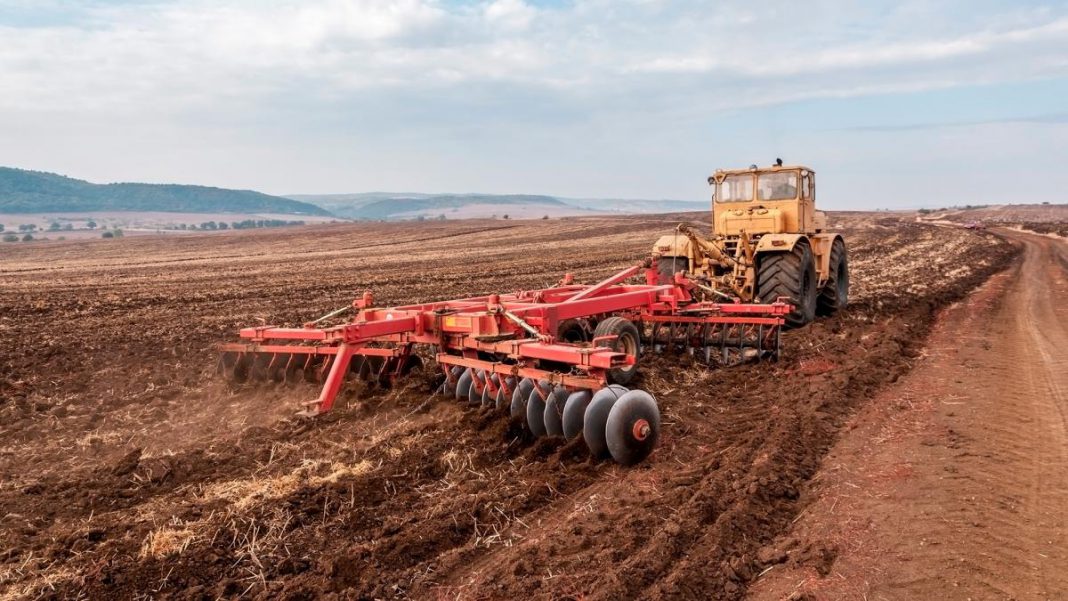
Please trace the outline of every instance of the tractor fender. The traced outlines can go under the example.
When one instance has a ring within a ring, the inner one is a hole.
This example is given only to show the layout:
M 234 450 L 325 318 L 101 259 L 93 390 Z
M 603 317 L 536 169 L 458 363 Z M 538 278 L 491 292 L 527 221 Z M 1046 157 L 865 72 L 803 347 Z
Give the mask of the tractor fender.
M 806 238 L 804 234 L 776 233 L 763 235 L 757 243 L 754 253 L 759 254 L 767 252 L 788 252 L 793 250 L 799 240 Z
M 845 240 L 840 234 L 834 233 L 819 233 L 811 236 L 811 243 L 818 273 L 819 285 L 822 287 L 829 277 L 830 267 L 830 258 L 832 246 L 836 240 Z
M 692 253 L 691 242 L 687 236 L 682 234 L 668 234 L 660 237 L 654 245 L 652 253 L 654 256 L 671 257 L 681 257 L 690 258 Z

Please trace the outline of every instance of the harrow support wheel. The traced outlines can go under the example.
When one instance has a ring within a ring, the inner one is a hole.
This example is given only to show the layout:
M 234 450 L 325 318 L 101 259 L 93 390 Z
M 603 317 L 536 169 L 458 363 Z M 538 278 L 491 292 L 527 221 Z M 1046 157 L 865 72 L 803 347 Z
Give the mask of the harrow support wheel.
M 660 414 L 655 399 L 647 392 L 640 390 L 633 390 L 619 398 L 610 409 L 606 422 L 605 437 L 609 452 L 615 461 L 625 466 L 635 465 L 645 459 L 655 447 L 659 437 L 660 425 Z
M 547 400 L 543 415 L 543 421 L 547 436 L 563 436 L 562 417 L 566 402 L 571 395 L 564 387 L 557 386 Z
M 606 428 L 609 415 L 612 408 L 618 399 L 629 392 L 625 387 L 614 385 L 597 391 L 593 396 L 584 413 L 582 430 L 584 439 L 592 456 L 597 459 L 604 459 L 610 456 L 609 450 L 606 438 Z
M 523 378 L 513 393 L 510 406 L 510 415 L 512 419 L 519 419 L 526 423 L 527 407 L 527 402 L 532 391 L 533 391 L 535 384 L 533 380 L 529 378 Z
M 607 336 L 615 336 L 615 339 L 598 342 L 598 346 L 610 348 L 615 351 L 634 357 L 636 363 L 627 367 L 613 368 L 607 372 L 607 378 L 610 383 L 622 385 L 626 385 L 636 376 L 638 369 L 637 360 L 640 355 L 641 349 L 639 332 L 636 326 L 630 321 L 624 318 L 616 316 L 607 318 L 598 323 L 594 333 L 594 339 Z

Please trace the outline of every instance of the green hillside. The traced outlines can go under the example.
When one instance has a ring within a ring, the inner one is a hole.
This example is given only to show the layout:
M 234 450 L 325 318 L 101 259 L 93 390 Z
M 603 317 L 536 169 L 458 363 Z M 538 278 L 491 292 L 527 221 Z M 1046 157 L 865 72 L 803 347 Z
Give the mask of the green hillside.
M 96 184 L 51 173 L 0 167 L 0 213 L 49 213 L 107 211 L 149 211 L 195 213 L 268 213 L 331 216 L 328 211 L 315 205 L 291 199 L 273 196 L 247 190 L 236 190 L 190 185 L 128 183 Z

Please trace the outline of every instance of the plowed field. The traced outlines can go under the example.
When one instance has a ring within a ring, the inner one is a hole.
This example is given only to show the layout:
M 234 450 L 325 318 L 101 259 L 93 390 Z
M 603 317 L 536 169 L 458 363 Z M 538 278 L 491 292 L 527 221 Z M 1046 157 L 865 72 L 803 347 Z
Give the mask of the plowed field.
M 777 363 L 707 371 L 683 357 L 645 356 L 638 386 L 654 393 L 665 421 L 659 449 L 634 469 L 590 460 L 582 444 L 517 439 L 504 416 L 429 397 L 433 382 L 418 378 L 392 390 L 351 389 L 334 412 L 310 422 L 292 417 L 299 404 L 317 393 L 312 387 L 231 389 L 216 380 L 214 343 L 233 340 L 237 328 L 258 323 L 296 324 L 342 306 L 368 288 L 381 303 L 396 304 L 549 285 L 567 271 L 589 283 L 637 261 L 680 216 L 319 226 L 282 231 L 174 238 L 57 243 L 0 248 L 0 599 L 12 598 L 401 598 L 635 598 L 738 599 L 763 568 L 778 561 L 769 545 L 803 509 L 799 496 L 848 417 L 873 393 L 911 368 L 936 308 L 956 300 L 1007 263 L 1014 249 L 994 235 L 859 214 L 834 214 L 851 247 L 852 305 L 842 314 L 784 335 L 784 358 Z M 811 548 L 796 556 L 817 566 L 834 560 L 829 549 Z

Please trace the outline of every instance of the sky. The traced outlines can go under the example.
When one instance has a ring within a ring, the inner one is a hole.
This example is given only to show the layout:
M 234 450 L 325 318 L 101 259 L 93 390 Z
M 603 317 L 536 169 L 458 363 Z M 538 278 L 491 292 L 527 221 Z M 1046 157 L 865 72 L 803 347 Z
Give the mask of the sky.
M 1068 202 L 1068 2 L 964 0 L 698 2 L 645 0 L 395 0 L 0 0 L 0 165 L 55 172 L 95 182 L 193 183 L 284 194 L 380 191 L 526 193 L 582 198 L 708 199 L 707 176 L 716 169 L 784 161 L 808 165 L 818 173 L 818 204 L 829 209 L 898 208 L 1012 202 Z

